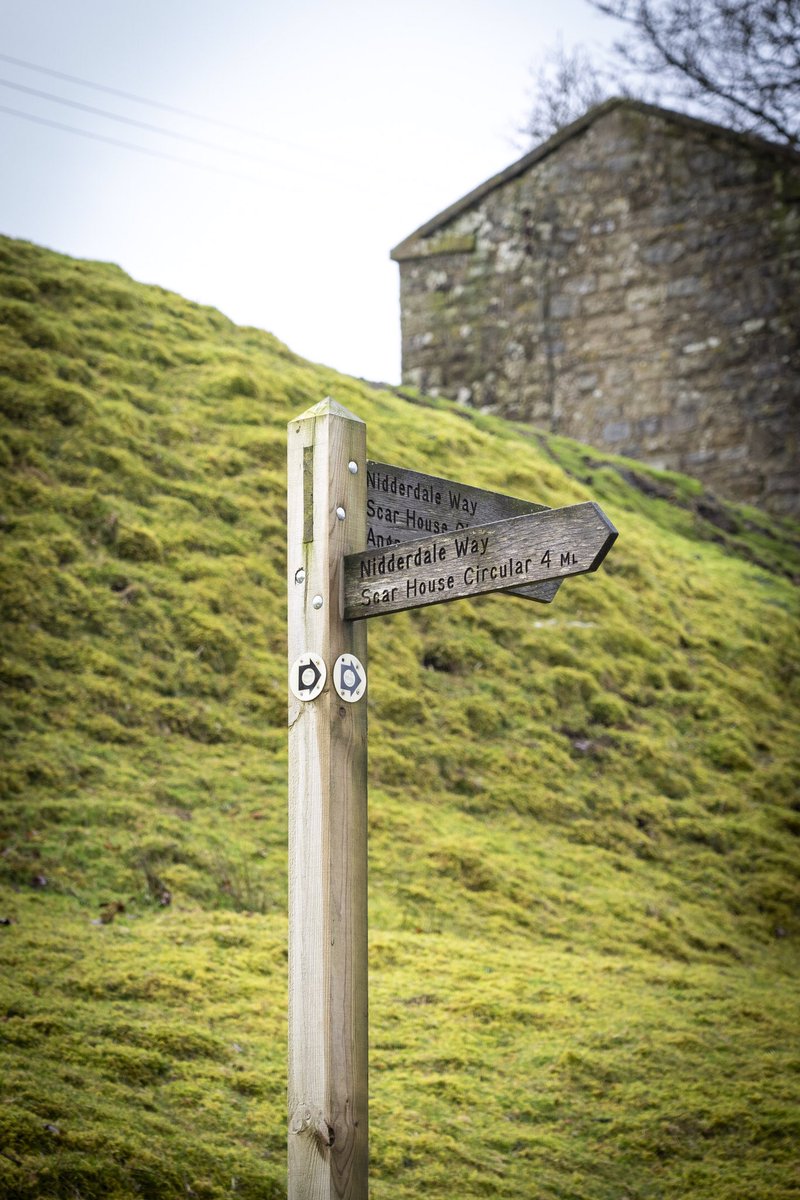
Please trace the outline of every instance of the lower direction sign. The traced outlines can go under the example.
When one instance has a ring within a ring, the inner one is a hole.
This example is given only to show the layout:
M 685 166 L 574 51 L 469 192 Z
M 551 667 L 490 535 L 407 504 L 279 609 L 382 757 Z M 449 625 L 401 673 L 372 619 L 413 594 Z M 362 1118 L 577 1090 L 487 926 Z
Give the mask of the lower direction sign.
M 395 545 L 390 545 L 345 556 L 344 620 L 357 620 L 456 599 L 545 581 L 550 582 L 569 576 L 596 570 L 617 537 L 617 531 L 596 503 L 587 502 L 558 509 L 549 509 Z
M 465 484 L 371 460 L 367 464 L 367 548 L 377 548 L 415 541 L 428 535 L 447 533 L 535 512 L 547 511 L 547 506 Z M 554 599 L 560 585 L 560 579 L 553 579 L 513 587 L 513 594 L 547 604 Z

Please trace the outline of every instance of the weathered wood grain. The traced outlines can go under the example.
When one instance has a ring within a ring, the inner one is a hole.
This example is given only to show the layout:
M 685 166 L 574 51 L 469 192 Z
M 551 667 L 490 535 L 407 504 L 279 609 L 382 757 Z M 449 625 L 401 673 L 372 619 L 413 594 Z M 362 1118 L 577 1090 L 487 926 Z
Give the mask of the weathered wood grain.
M 596 503 L 588 502 L 563 508 L 548 510 L 399 544 L 347 555 L 344 572 L 344 614 L 346 619 L 363 619 L 411 608 L 508 588 L 516 583 L 547 581 L 596 570 L 618 535 L 616 530 Z
M 376 461 L 367 462 L 367 549 L 416 540 L 427 535 L 443 533 L 546 510 L 548 506 Z M 559 579 L 508 589 L 515 595 L 542 603 L 551 603 L 560 585 Z
M 332 687 L 331 670 L 339 654 L 354 654 L 367 665 L 366 626 L 342 619 L 343 556 L 366 546 L 366 427 L 359 419 L 328 399 L 295 419 L 288 425 L 288 663 L 309 651 L 321 656 L 328 668 L 328 682 L 317 699 L 305 703 L 289 693 L 289 964 L 288 1193 L 290 1200 L 366 1200 L 368 1135 L 367 986 L 367 702 L 342 703 Z

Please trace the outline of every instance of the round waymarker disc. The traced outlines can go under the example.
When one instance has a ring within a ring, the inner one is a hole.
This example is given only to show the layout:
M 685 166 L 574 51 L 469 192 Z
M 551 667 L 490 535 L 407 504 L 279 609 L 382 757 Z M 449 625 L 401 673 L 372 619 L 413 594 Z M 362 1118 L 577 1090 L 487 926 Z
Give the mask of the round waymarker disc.
M 306 652 L 297 658 L 290 670 L 289 679 L 291 691 L 299 699 L 303 701 L 310 701 L 319 696 L 325 685 L 327 677 L 327 670 L 323 659 L 318 655 L 312 652 Z
M 367 683 L 366 672 L 362 662 L 353 654 L 343 654 L 337 659 L 333 669 L 333 680 L 335 689 L 340 698 L 350 703 L 355 703 L 365 694 Z

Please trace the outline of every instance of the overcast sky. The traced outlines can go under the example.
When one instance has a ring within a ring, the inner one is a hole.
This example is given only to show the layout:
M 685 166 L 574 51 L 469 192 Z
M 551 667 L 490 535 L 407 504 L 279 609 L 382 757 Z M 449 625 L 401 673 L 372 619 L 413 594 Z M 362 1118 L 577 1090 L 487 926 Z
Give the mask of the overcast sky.
M 220 309 L 236 322 L 266 328 L 306 357 L 367 379 L 400 381 L 398 269 L 388 258 L 392 246 L 467 191 L 520 156 L 524 148 L 514 133 L 525 114 L 531 64 L 562 34 L 566 44 L 607 45 L 616 30 L 579 0 L 254 0 L 0 0 L 0 231 L 79 257 L 113 261 L 142 282 L 155 283 Z

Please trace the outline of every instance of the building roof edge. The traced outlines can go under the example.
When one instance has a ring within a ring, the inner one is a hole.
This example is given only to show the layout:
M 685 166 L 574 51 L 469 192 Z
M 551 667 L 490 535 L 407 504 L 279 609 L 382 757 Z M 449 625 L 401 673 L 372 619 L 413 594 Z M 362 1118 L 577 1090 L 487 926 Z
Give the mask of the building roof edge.
M 624 107 L 741 143 L 758 152 L 776 155 L 800 165 L 800 153 L 788 145 L 772 142 L 758 135 L 734 130 L 690 115 L 625 97 L 612 97 L 591 108 L 581 116 L 501 171 L 492 176 L 430 219 L 401 241 L 390 252 L 390 258 L 398 262 L 418 256 L 413 248 L 419 240 L 428 236 L 471 207 L 489 193 L 522 174 L 532 166 L 550 155 L 572 138 L 581 134 L 596 121 L 618 107 Z

